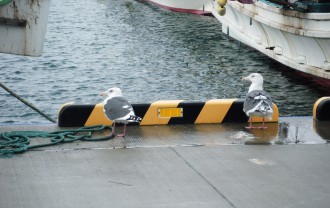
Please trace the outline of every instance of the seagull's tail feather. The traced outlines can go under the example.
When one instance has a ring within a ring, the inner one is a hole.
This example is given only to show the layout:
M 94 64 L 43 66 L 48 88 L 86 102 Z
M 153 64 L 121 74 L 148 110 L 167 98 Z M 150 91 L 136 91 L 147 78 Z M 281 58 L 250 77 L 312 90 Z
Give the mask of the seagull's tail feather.
M 136 122 L 140 123 L 142 120 L 143 119 L 139 117 L 134 115 L 131 115 L 127 120 L 131 122 Z

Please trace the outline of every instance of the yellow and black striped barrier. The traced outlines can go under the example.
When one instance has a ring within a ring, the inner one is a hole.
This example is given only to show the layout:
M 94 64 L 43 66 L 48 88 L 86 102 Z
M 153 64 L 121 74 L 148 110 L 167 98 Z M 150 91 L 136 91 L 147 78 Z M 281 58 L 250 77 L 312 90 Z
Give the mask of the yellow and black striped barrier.
M 249 119 L 243 111 L 243 106 L 244 100 L 240 99 L 215 99 L 204 102 L 192 102 L 181 100 L 172 100 L 158 101 L 147 104 L 132 104 L 134 110 L 136 115 L 142 118 L 140 125 L 192 124 L 231 123 L 237 123 L 248 122 Z M 77 127 L 97 125 L 110 125 L 113 123 L 107 119 L 103 111 L 103 103 L 93 105 L 83 105 L 69 104 L 62 106 L 59 112 L 58 121 L 59 127 Z M 266 120 L 266 122 L 278 122 L 279 112 L 277 107 L 273 102 L 273 107 L 274 111 L 272 120 Z M 261 118 L 255 117 L 257 118 L 253 118 L 253 122 L 262 122 Z
M 322 121 L 330 121 L 330 97 L 323 97 L 319 99 L 315 102 L 313 109 L 313 117 L 315 120 Z

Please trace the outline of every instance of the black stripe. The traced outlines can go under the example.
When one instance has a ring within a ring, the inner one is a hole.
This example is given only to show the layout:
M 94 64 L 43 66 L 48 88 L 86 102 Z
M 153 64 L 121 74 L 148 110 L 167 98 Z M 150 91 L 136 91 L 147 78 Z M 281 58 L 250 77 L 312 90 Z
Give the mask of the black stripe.
M 135 115 L 143 119 L 149 108 L 151 104 L 132 104 L 133 110 L 134 108 Z M 135 122 L 137 123 L 129 123 L 129 125 L 137 125 L 140 123 Z
M 247 122 L 249 119 L 249 117 L 245 114 L 243 110 L 244 100 L 240 99 L 233 102 L 231 106 L 223 120 L 222 123 L 231 123 L 236 122 L 240 123 Z
M 324 99 L 326 100 L 322 100 L 318 105 L 316 109 L 316 119 L 320 121 L 330 121 L 330 99 Z
M 61 127 L 83 127 L 87 121 L 92 112 L 95 107 L 95 105 L 67 105 L 62 108 L 59 113 L 58 120 L 58 126 Z
M 132 104 L 132 106 L 136 115 L 137 116 L 141 118 L 145 118 L 144 117 L 148 110 L 151 104 Z
M 180 104 L 179 102 L 178 108 L 183 108 L 183 117 L 173 117 L 170 119 L 168 124 L 194 124 L 198 116 L 203 108 L 205 104 L 205 102 L 181 102 Z

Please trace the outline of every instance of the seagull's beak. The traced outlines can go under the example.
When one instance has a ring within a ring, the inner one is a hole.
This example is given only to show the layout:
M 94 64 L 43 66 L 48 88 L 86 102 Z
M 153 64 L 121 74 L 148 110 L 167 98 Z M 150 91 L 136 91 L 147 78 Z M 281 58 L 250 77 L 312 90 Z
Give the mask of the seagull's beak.
M 106 96 L 106 92 L 102 92 L 98 95 L 102 96 Z
M 246 80 L 250 80 L 249 77 L 244 77 L 241 79 L 242 81 Z

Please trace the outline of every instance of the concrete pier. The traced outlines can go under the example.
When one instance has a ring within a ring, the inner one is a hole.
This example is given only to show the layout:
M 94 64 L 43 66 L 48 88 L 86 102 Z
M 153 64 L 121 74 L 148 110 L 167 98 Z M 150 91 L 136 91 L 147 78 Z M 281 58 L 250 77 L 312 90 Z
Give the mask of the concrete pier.
M 235 207 L 240 208 L 277 207 L 328 207 L 330 200 L 330 182 L 329 178 L 330 168 L 330 147 L 327 142 L 329 138 L 329 123 L 315 123 L 311 117 L 289 117 L 280 119 L 279 123 L 269 124 L 266 130 L 255 129 L 251 131 L 244 128 L 246 124 L 181 125 L 165 126 L 129 126 L 126 137 L 100 142 L 76 142 L 41 148 L 15 155 L 11 158 L 0 158 L 0 207 L 12 208 L 53 207 L 187 207 Z M 60 129 L 55 125 L 39 125 L 37 126 L 0 126 L 0 132 L 30 130 L 54 131 Z M 33 143 L 41 141 L 37 139 Z

